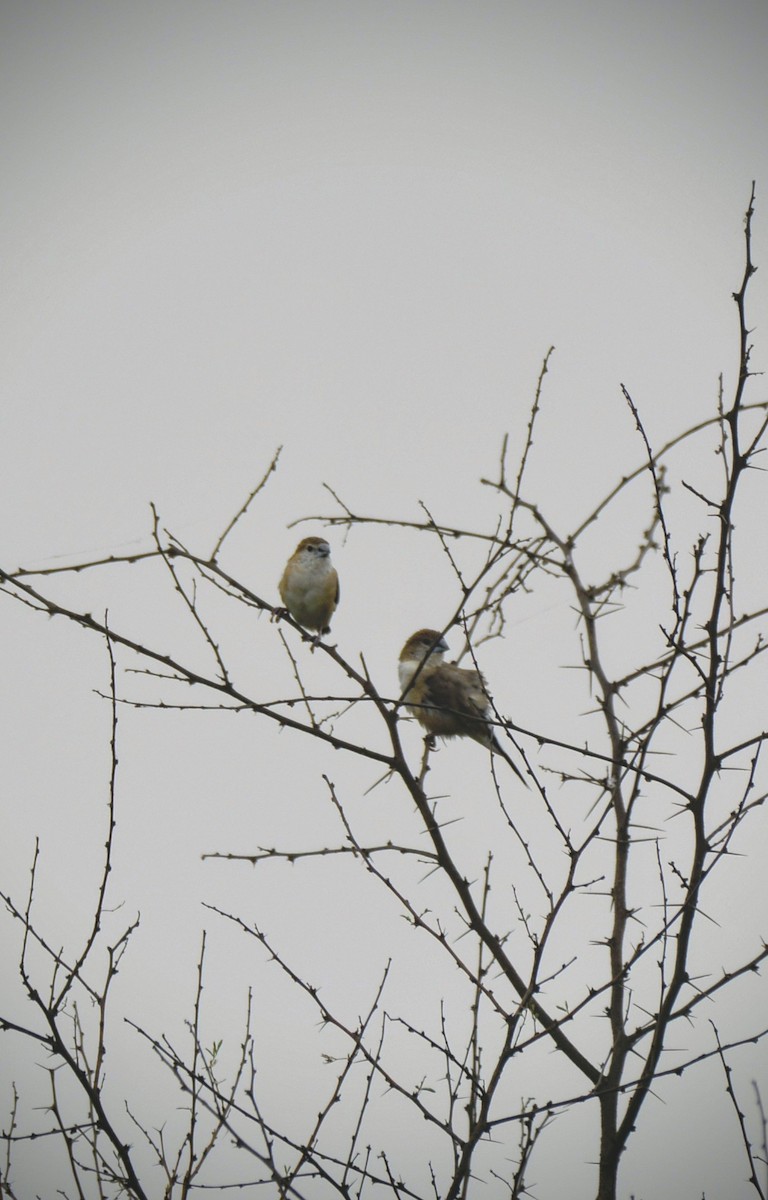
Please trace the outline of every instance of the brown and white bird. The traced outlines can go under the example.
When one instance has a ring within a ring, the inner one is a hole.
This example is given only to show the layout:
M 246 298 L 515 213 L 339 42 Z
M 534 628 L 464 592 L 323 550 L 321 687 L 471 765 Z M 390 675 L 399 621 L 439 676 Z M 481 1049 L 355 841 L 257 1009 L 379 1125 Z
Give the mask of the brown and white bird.
M 317 637 L 329 632 L 331 618 L 338 604 L 339 596 L 339 586 L 338 575 L 330 560 L 330 547 L 327 541 L 318 537 L 307 537 L 302 540 L 287 563 L 279 584 L 280 596 L 291 617 L 300 625 L 308 630 L 317 631 Z
M 429 734 L 445 738 L 470 737 L 504 758 L 525 784 L 522 774 L 498 741 L 491 725 L 491 708 L 485 680 L 479 671 L 443 662 L 448 646 L 440 632 L 432 629 L 422 629 L 413 634 L 405 643 L 399 658 L 399 678 L 406 705 Z

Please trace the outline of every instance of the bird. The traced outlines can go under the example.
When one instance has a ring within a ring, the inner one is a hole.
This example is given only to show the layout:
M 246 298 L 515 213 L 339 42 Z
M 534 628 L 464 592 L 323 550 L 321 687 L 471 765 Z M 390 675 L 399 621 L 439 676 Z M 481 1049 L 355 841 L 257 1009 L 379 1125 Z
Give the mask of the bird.
M 528 786 L 519 769 L 498 741 L 491 725 L 491 707 L 485 680 L 479 670 L 463 668 L 443 661 L 449 648 L 441 632 L 431 629 L 421 629 L 409 637 L 400 653 L 398 670 L 401 688 L 406 705 L 431 737 L 470 737 L 505 759 L 524 784 Z
M 339 584 L 338 575 L 330 560 L 331 549 L 327 541 L 319 537 L 307 537 L 300 541 L 286 565 L 279 583 L 279 592 L 284 605 L 291 617 L 306 630 L 316 631 L 315 642 L 330 631 L 330 620 L 339 602 Z

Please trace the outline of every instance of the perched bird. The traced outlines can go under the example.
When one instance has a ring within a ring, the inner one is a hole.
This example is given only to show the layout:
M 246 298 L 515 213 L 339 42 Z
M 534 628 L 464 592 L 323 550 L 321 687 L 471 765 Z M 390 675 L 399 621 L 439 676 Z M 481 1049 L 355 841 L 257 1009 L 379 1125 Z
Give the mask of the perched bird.
M 470 737 L 503 757 L 525 784 L 522 774 L 498 741 L 490 723 L 491 707 L 484 678 L 479 671 L 460 667 L 443 661 L 449 646 L 437 630 L 423 629 L 413 634 L 405 643 L 399 658 L 399 678 L 406 705 L 429 734 L 444 737 Z
M 317 631 L 317 637 L 330 631 L 330 620 L 338 604 L 339 596 L 339 586 L 338 575 L 330 560 L 330 547 L 327 541 L 318 537 L 307 537 L 301 541 L 287 563 L 279 584 L 280 596 L 288 612 L 295 621 L 306 629 Z

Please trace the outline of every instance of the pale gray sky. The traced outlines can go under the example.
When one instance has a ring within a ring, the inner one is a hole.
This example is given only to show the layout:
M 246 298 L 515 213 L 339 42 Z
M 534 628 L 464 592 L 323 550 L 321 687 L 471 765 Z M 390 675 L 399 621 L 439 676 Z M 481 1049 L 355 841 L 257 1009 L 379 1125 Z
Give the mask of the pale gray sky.
M 327 482 L 358 512 L 418 518 L 420 499 L 443 521 L 486 523 L 497 506 L 476 481 L 494 473 L 504 432 L 519 445 L 543 354 L 555 344 L 529 485 L 566 524 L 640 461 L 619 383 L 630 387 L 656 444 L 711 410 L 720 371 L 731 384 L 736 366 L 732 293 L 742 270 L 742 219 L 752 179 L 757 181 L 755 321 L 762 362 L 768 275 L 767 8 L 763 0 L 716 3 L 262 2 L 5 2 L 0 13 L 3 390 L 0 565 L 43 565 L 150 547 L 150 500 L 185 545 L 206 553 L 282 444 L 281 467 L 227 546 L 226 569 L 269 600 L 297 534 L 290 521 L 331 510 Z M 235 720 L 129 711 L 121 713 L 121 768 L 113 900 L 144 919 L 116 1001 L 157 1032 L 177 1022 L 180 1000 L 192 996 L 200 927 L 211 931 L 211 1037 L 229 1036 L 247 984 L 258 982 L 266 1078 L 300 1078 L 302 1035 L 280 1029 L 287 1003 L 273 974 L 200 910 L 201 899 L 259 916 L 319 981 L 329 960 L 370 939 L 367 883 L 351 867 L 280 874 L 200 861 L 202 852 L 337 834 L 318 779 L 329 767 L 327 751 Z M 97 877 L 108 755 L 104 649 L 76 631 L 3 602 L 0 611 L 2 754 L 9 836 L 0 847 L 1 883 L 20 894 L 38 833 L 47 874 L 39 904 L 63 941 L 81 928 Z M 407 633 L 448 617 L 457 595 L 443 556 L 415 539 L 372 531 L 331 538 L 344 592 L 333 635 L 351 659 L 361 650 L 383 691 L 395 687 L 394 659 Z M 625 1168 L 626 1191 L 645 1197 L 747 1196 L 744 1163 L 721 1162 L 716 1134 L 699 1150 L 701 1124 L 715 1131 L 732 1116 L 691 1077 L 688 1103 L 652 1109 Z M 483 662 L 504 712 L 524 703 L 533 720 L 585 708 L 578 683 L 554 670 L 574 656 L 573 629 L 561 594 L 522 599 L 508 639 Z M 128 567 L 108 578 L 60 580 L 56 593 L 168 640 L 182 635 L 173 596 Z M 291 685 L 273 630 L 243 613 L 225 629 L 244 681 L 261 695 Z M 586 1111 L 536 1173 L 538 1196 L 590 1197 L 593 1178 L 582 1148 L 593 1132 Z M 360 798 L 374 776 L 356 766 L 343 776 L 348 795 L 381 837 L 410 815 L 382 793 Z M 395 991 L 415 1023 L 434 1020 L 433 997 L 420 999 L 405 966 Z M 152 1067 L 132 1050 L 121 1060 L 121 1084 L 142 1089 Z M 466 836 L 481 863 L 493 821 L 490 800 Z M 362 1010 L 373 992 L 370 977 L 343 973 L 343 987 Z M 339 947 L 337 903 L 348 887 L 355 897 Z M 334 686 L 319 655 L 305 665 L 313 686 Z M 472 789 L 472 747 L 455 751 Z M 8 1096 L 8 1069 L 0 1073 L 0 1114 Z M 425 951 L 410 945 L 414 971 Z

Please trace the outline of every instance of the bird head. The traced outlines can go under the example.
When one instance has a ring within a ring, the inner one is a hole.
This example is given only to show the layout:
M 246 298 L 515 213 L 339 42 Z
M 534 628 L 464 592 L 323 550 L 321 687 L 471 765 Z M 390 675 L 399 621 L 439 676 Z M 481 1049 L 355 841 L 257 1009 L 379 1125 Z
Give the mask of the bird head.
M 315 560 L 321 560 L 329 557 L 331 552 L 330 544 L 323 539 L 318 537 L 308 537 L 299 542 L 294 553 L 294 557 L 298 557 L 303 559 L 308 562 Z
M 421 662 L 428 658 L 430 659 L 430 665 L 439 666 L 448 650 L 448 645 L 439 631 L 431 629 L 421 629 L 409 637 L 400 654 L 400 663 L 413 662 Z

